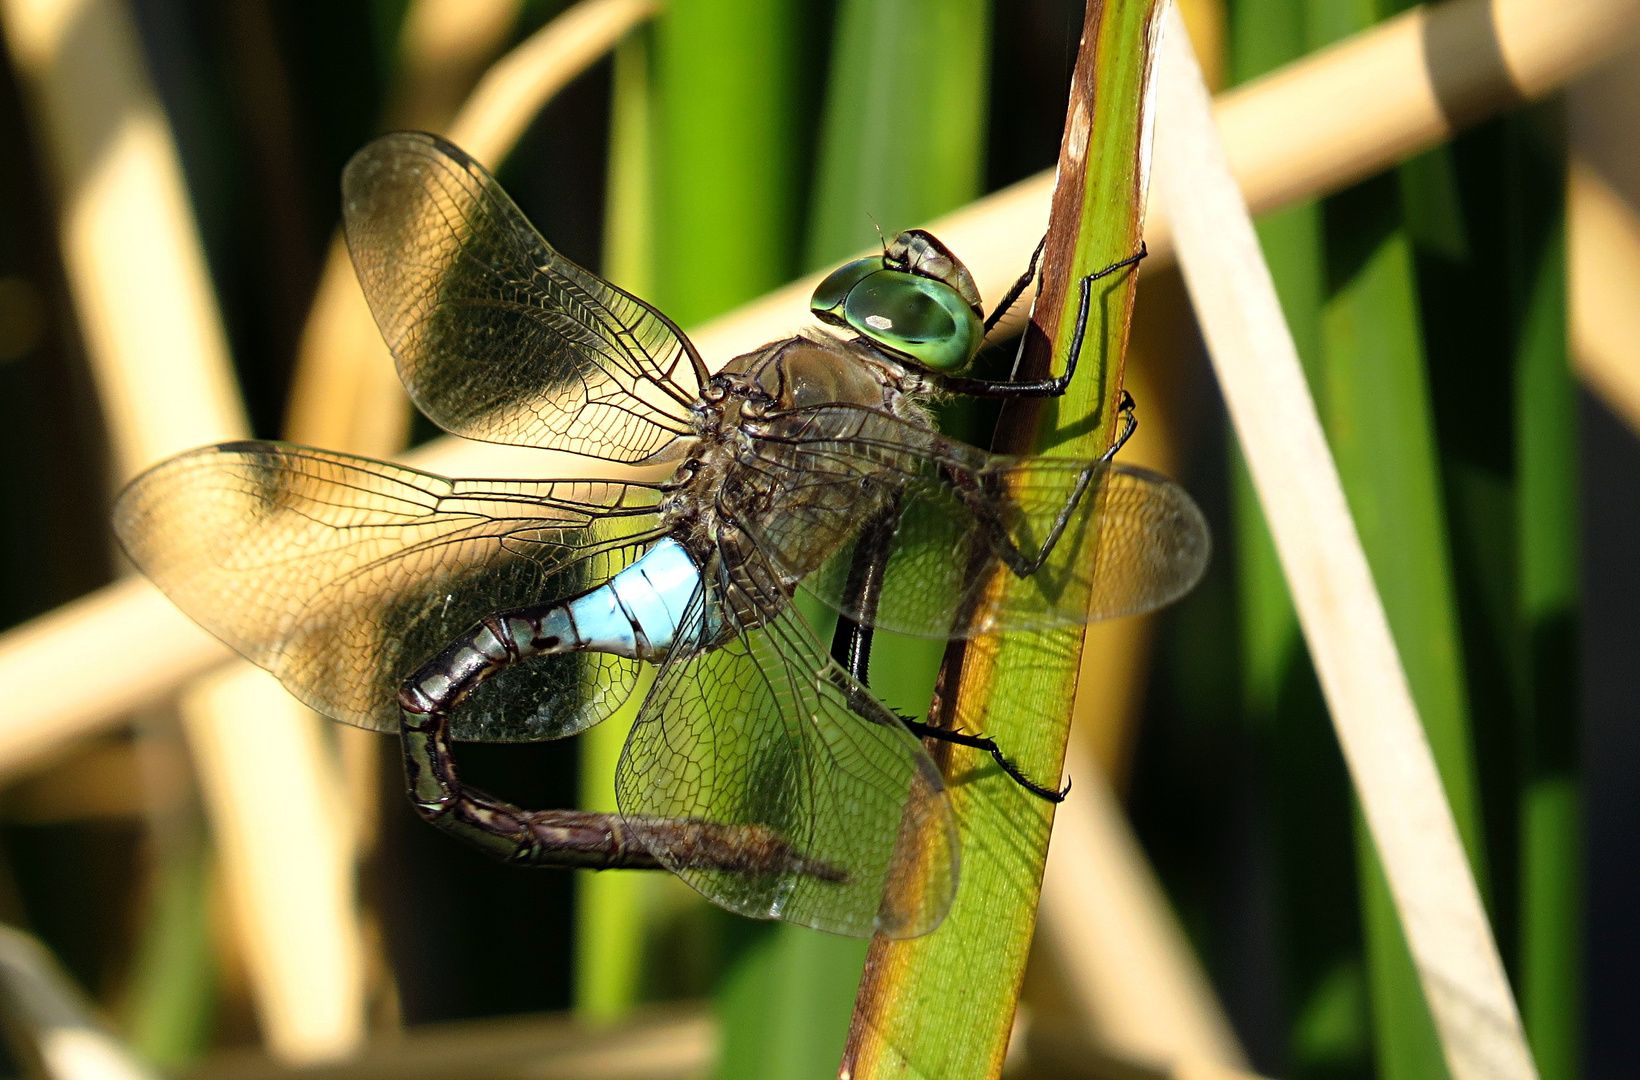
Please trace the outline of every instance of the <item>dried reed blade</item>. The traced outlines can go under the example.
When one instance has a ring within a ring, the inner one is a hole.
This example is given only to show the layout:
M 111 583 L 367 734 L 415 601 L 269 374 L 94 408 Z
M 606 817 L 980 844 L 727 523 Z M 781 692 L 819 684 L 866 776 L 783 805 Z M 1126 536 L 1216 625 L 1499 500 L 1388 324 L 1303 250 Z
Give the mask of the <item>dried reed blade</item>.
M 116 476 L 121 481 L 168 455 L 199 444 L 242 436 L 248 429 L 213 288 L 170 126 L 151 82 L 131 14 L 123 0 L 86 0 L 82 3 L 5 1 L 0 14 L 15 66 L 39 121 L 36 129 L 52 167 L 64 268 L 106 423 Z
M 1536 1077 L 1518 1015 L 1472 874 L 1301 368 L 1241 193 L 1235 183 L 1198 69 L 1175 18 L 1164 41 L 1157 174 L 1158 194 L 1173 212 L 1185 278 L 1278 552 L 1361 804 L 1378 849 L 1454 1080 Z

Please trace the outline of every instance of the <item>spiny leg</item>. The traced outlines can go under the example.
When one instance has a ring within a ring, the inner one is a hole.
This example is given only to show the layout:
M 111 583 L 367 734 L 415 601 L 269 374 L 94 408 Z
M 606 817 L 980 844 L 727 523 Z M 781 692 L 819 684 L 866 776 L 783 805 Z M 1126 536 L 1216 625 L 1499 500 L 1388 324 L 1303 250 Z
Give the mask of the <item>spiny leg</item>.
M 856 541 L 842 605 L 860 614 L 858 621 L 840 612 L 831 648 L 832 658 L 850 674 L 853 686 L 869 691 L 869 668 L 875 618 L 882 591 L 889 553 L 899 518 L 900 506 L 898 498 L 867 522 Z M 917 736 L 981 750 L 989 754 L 1005 774 L 1032 794 L 1051 802 L 1060 803 L 1070 791 L 1070 784 L 1057 791 L 1032 781 L 1004 755 L 995 741 L 990 738 L 966 734 L 900 715 L 901 721 Z
M 648 847 L 632 836 L 622 815 L 566 810 L 526 810 L 461 783 L 451 747 L 450 715 L 480 683 L 521 659 L 585 648 L 564 604 L 547 604 L 491 615 L 416 671 L 398 692 L 408 794 L 421 818 L 505 861 L 541 866 L 653 869 L 663 868 Z M 838 879 L 836 869 L 800 857 L 772 830 L 687 819 L 644 822 L 651 837 L 659 830 L 674 868 L 701 868 L 751 874 L 798 872 L 825 879 Z
M 1022 579 L 1036 573 L 1051 556 L 1069 523 L 1071 516 L 1091 485 L 1095 470 L 1089 469 L 1082 473 L 1070 496 L 1061 507 L 1048 533 L 1034 558 L 1026 558 L 1009 535 L 1006 528 L 991 510 L 989 504 L 979 497 L 976 488 L 958 479 L 954 486 L 981 523 L 994 548 L 1017 577 Z M 1108 464 L 1133 435 L 1137 428 L 1134 400 L 1124 388 L 1120 395 L 1117 408 L 1121 426 L 1116 439 L 1098 460 L 1099 465 Z
M 1047 238 L 1045 234 L 1034 250 L 1026 270 L 1016 281 L 984 321 L 983 328 L 987 335 L 1020 298 L 1036 276 L 1040 258 L 1045 248 Z
M 985 736 L 971 735 L 901 716 L 902 720 L 911 731 L 920 737 L 933 739 L 980 750 L 989 754 L 1003 772 L 1033 795 L 1056 804 L 1063 801 L 1071 791 L 1071 782 L 1068 778 L 1063 788 L 1057 790 L 1040 785 L 1028 777 L 1004 755 L 995 740 Z
M 949 473 L 953 487 L 978 520 L 993 548 L 1017 577 L 1022 579 L 1036 573 L 1048 560 L 1068 525 L 1071 516 L 1091 485 L 1095 470 L 1089 469 L 1082 474 L 1070 496 L 1061 507 L 1035 557 L 1027 558 L 1010 536 L 1005 525 L 997 518 L 971 477 L 962 474 Z M 1118 400 L 1117 410 L 1121 426 L 1116 439 L 1099 459 L 1101 465 L 1109 463 L 1136 431 L 1135 402 L 1127 391 L 1123 389 Z
M 1103 463 L 1111 461 L 1118 452 L 1123 448 L 1136 432 L 1138 424 L 1135 414 L 1136 405 L 1130 393 L 1123 388 L 1118 399 L 1117 411 L 1121 426 L 1120 431 L 1110 447 L 1102 454 L 1099 460 Z
M 1033 398 L 1062 396 L 1073 378 L 1083 345 L 1091 309 L 1092 285 L 1097 281 L 1124 268 L 1135 266 L 1148 254 L 1142 243 L 1140 250 L 1135 254 L 1082 278 L 1079 283 L 1079 303 L 1076 323 L 1064 373 L 1057 377 L 1025 382 L 983 380 L 956 376 L 943 376 L 938 380 L 943 389 L 969 396 L 995 398 Z
M 1000 382 L 947 376 L 940 380 L 944 389 L 969 396 L 1003 398 L 1049 397 L 1062 395 L 1073 378 L 1085 339 L 1091 308 L 1092 284 L 1126 267 L 1136 266 L 1148 253 L 1142 242 L 1137 253 L 1080 279 L 1078 314 L 1064 373 L 1059 377 L 1029 382 Z M 870 625 L 881 586 L 881 572 L 860 565 L 862 547 L 869 549 L 865 535 L 856 547 L 856 563 L 850 570 L 849 596 L 855 596 L 856 579 L 866 588 L 875 581 L 876 595 L 859 594 L 861 601 L 870 600 L 870 610 L 861 602 L 849 606 L 862 614 L 860 623 L 840 615 L 831 654 L 863 686 L 867 686 L 872 633 Z M 1048 559 L 1092 480 L 1091 471 L 1082 478 L 1060 512 L 1036 558 L 1026 560 L 1000 523 L 978 505 L 982 500 L 968 500 L 990 531 L 994 546 L 1014 574 L 1022 578 L 1035 573 Z M 1004 772 L 1033 794 L 1057 804 L 1069 794 L 1070 781 L 1059 791 L 1034 783 L 1006 758 L 994 740 L 982 736 L 970 735 L 901 717 L 916 735 L 988 752 Z M 1047 237 L 1038 245 L 1026 270 L 984 322 L 988 333 L 1030 285 Z M 1132 436 L 1137 427 L 1132 397 L 1124 389 L 1117 403 L 1123 426 L 1113 444 L 1099 460 L 1107 463 Z
M 1022 579 L 1036 574 L 1051 556 L 1069 523 L 1071 516 L 1092 484 L 1094 477 L 1106 458 L 1083 469 L 1074 488 L 1059 510 L 1053 523 L 1034 557 L 1027 557 L 1009 534 L 1007 527 L 994 510 L 991 500 L 995 495 L 988 496 L 976 474 L 952 469 L 946 470 L 952 489 L 970 510 L 992 549 L 1016 577 Z

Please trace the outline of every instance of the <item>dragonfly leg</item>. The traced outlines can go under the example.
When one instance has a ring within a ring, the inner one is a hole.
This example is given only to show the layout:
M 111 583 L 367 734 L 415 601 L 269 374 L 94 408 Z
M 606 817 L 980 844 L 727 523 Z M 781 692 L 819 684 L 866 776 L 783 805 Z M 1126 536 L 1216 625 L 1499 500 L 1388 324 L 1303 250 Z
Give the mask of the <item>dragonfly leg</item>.
M 1140 250 L 1135 254 L 1082 278 L 1079 283 L 1078 313 L 1064 373 L 1057 377 L 1031 381 L 994 381 L 954 376 L 942 376 L 939 381 L 943 389 L 968 396 L 997 398 L 1033 398 L 1062 396 L 1074 375 L 1083 346 L 1091 310 L 1092 287 L 1095 282 L 1119 270 L 1137 265 L 1148 253 L 1141 242 Z M 1019 348 L 1024 349 L 1023 337 Z
M 1027 559 L 1019 549 L 985 501 L 972 497 L 973 487 L 957 478 L 955 486 L 985 527 L 994 547 L 1017 577 L 1023 578 L 1037 572 L 1051 555 L 1069 522 L 1071 516 L 1090 484 L 1094 472 L 1090 470 L 1083 473 L 1071 496 L 1061 508 L 1038 554 L 1032 559 Z M 1100 464 L 1108 464 L 1136 432 L 1135 403 L 1130 393 L 1124 389 L 1119 396 L 1117 409 L 1121 427 L 1112 444 L 1099 459 Z
M 863 527 L 855 545 L 843 599 L 845 607 L 859 614 L 859 621 L 840 613 L 831 648 L 832 658 L 851 675 L 851 691 L 869 692 L 869 669 L 875 619 L 882 592 L 889 552 L 899 520 L 900 502 L 897 497 Z M 1004 754 L 993 739 L 969 735 L 901 716 L 902 721 L 915 735 L 986 751 L 1007 775 L 1032 794 L 1054 803 L 1062 801 L 1069 791 L 1069 783 L 1061 792 L 1038 784 L 1025 775 Z
M 1006 526 L 997 516 L 987 499 L 981 497 L 979 486 L 971 474 L 948 471 L 954 489 L 968 506 L 983 529 L 992 547 L 1016 577 L 1023 579 L 1037 573 L 1051 556 L 1069 523 L 1071 516 L 1085 495 L 1099 469 L 1097 465 L 1091 465 L 1081 473 L 1076 485 L 1056 516 L 1054 522 L 1035 556 L 1029 558 L 1022 552 L 1009 534 Z M 1125 427 L 1117 448 L 1131 433 L 1132 427 Z M 1110 458 L 1108 453 L 1098 464 L 1102 465 Z
M 989 754 L 999 767 L 1018 784 L 1037 797 L 1056 804 L 1063 801 L 1070 792 L 1071 784 L 1068 779 L 1063 789 L 1054 789 L 1038 784 L 1027 776 L 1003 754 L 997 743 L 989 737 L 972 735 L 908 718 L 900 718 L 912 732 L 920 737 L 933 739 L 980 750 Z
M 516 610 L 488 617 L 424 665 L 402 685 L 398 698 L 408 794 L 417 812 L 425 820 L 506 861 L 538 866 L 657 869 L 664 865 L 632 833 L 623 815 L 569 810 L 526 810 L 461 783 L 451 744 L 450 715 L 478 684 L 521 659 L 585 647 L 561 603 Z M 841 880 L 841 870 L 800 856 L 773 829 L 719 824 L 695 819 L 645 820 L 645 831 L 667 848 L 669 869 L 714 869 L 750 874 L 797 872 L 828 880 Z
M 1110 447 L 1100 456 L 1101 463 L 1108 462 L 1123 448 L 1135 433 L 1138 425 L 1135 413 L 1135 403 L 1130 393 L 1123 388 L 1118 399 L 1117 411 L 1121 426 L 1117 436 Z
M 839 614 L 831 649 L 833 659 L 848 672 L 861 687 L 869 687 L 869 663 L 875 617 L 882 591 L 890 549 L 897 529 L 900 512 L 900 499 L 896 496 L 864 525 L 857 537 L 844 594 L 844 604 L 849 610 L 859 613 L 858 621 L 846 614 Z
M 1034 250 L 1026 270 L 1015 282 L 984 321 L 983 328 L 987 335 L 1021 297 L 1037 274 L 1040 258 L 1045 248 L 1047 238 L 1045 234 Z

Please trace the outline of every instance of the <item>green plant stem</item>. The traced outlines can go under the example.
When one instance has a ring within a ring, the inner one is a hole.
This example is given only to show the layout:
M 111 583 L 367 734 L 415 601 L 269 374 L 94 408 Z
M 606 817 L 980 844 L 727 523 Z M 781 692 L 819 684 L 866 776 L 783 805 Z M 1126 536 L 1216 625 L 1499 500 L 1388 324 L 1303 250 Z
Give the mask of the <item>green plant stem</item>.
M 962 830 L 962 870 L 953 907 L 939 930 L 914 940 L 873 942 L 845 1053 L 844 1071 L 854 1079 L 915 1075 L 960 1079 L 997 1076 L 1008 1043 L 1033 922 L 1053 809 L 1024 792 L 990 763 L 966 751 L 940 754 Z M 1070 281 L 1132 254 L 1139 241 L 1139 139 L 1152 20 L 1159 6 L 1149 0 L 1090 2 L 1072 94 L 1074 149 L 1061 155 L 1059 191 L 1055 195 L 1044 288 L 1032 332 L 1044 346 L 1028 358 L 1026 375 L 1061 369 L 1075 318 L 1075 304 L 1066 304 Z M 1080 632 L 981 637 L 946 651 L 937 714 L 953 726 L 991 734 L 1034 776 L 1059 775 L 1082 647 Z M 1098 293 L 1079 372 L 1064 398 L 1042 409 L 1003 414 L 997 436 L 1013 450 L 1095 456 L 1106 447 L 1131 308 L 1133 276 L 1116 276 Z
M 1558 142 L 1543 131 L 1554 118 L 1547 109 L 1505 121 L 1511 170 L 1508 212 L 1514 306 L 1517 312 L 1515 402 L 1516 411 L 1518 588 L 1524 683 L 1521 715 L 1519 984 L 1524 1021 L 1543 1080 L 1573 1080 L 1579 1073 L 1581 883 L 1580 802 L 1575 757 L 1578 544 L 1576 394 L 1566 352 L 1563 174 Z
M 656 21 L 654 64 L 656 293 L 650 298 L 684 328 L 691 326 L 788 281 L 797 271 L 798 173 L 803 128 L 798 117 L 801 9 L 795 0 L 674 0 Z
M 827 96 L 808 245 L 810 267 L 834 261 L 870 244 L 873 217 L 891 228 L 915 224 L 979 195 L 989 6 L 986 0 L 843 0 L 827 78 Z M 740 940 L 719 993 L 719 1009 L 727 1031 L 718 1077 L 821 1079 L 834 1073 L 843 1048 L 851 1006 L 865 958 L 865 944 L 781 923 L 772 927 L 735 927 L 730 936 Z M 874 688 L 892 705 L 918 714 L 930 695 L 943 645 L 883 634 L 877 635 L 872 674 Z M 824 636 L 831 617 L 799 598 L 806 616 Z M 926 162 L 929 168 L 903 169 L 906 160 Z
M 217 975 L 211 940 L 209 903 L 211 872 L 210 849 L 203 822 L 195 812 L 178 811 L 170 829 L 156 830 L 146 918 L 138 940 L 131 977 L 125 990 L 122 1027 L 134 1051 L 145 1061 L 170 1072 L 180 1072 L 193 1065 L 208 1047 L 214 1024 Z
M 787 281 L 799 269 L 797 231 L 805 123 L 799 114 L 806 10 L 793 0 L 674 0 L 656 22 L 645 56 L 642 36 L 625 46 L 617 61 L 607 252 L 612 279 L 646 297 L 687 328 Z M 717 959 L 723 970 L 716 994 L 723 1044 L 718 1076 L 821 1076 L 837 1059 L 813 1026 L 825 1024 L 825 1005 L 807 999 L 841 980 L 847 988 L 858 969 L 860 947 L 790 927 L 736 925 L 722 935 L 731 948 Z M 642 883 L 606 874 L 587 884 L 582 915 L 589 941 L 595 932 L 606 945 L 583 954 L 583 1010 L 611 1014 L 614 1004 L 633 1000 L 642 961 L 643 905 L 634 892 Z M 611 719 L 590 740 L 588 767 L 611 777 L 623 734 Z M 622 968 L 624 977 L 590 970 L 595 962 Z M 841 1020 L 832 1019 L 836 1045 L 841 1043 Z M 625 945 L 617 943 L 618 925 L 625 925 Z
M 1411 245 L 1400 219 L 1399 194 L 1391 176 L 1335 198 L 1329 208 L 1329 260 L 1334 287 L 1324 314 L 1322 410 L 1344 487 L 1459 829 L 1479 881 L 1486 881 L 1480 854 L 1479 813 L 1439 469 L 1426 376 Z M 1359 831 L 1369 964 L 1380 1075 L 1397 1080 L 1443 1075 L 1440 1047 L 1365 824 Z
M 841 0 L 838 8 L 808 233 L 806 269 L 820 269 L 873 245 L 879 226 L 886 237 L 963 205 L 982 194 L 990 22 L 990 0 Z M 921 715 L 931 694 L 944 643 L 879 632 L 873 650 L 873 688 L 886 703 L 910 715 Z M 972 431 L 950 431 L 958 437 L 972 437 Z
M 876 224 L 888 236 L 968 202 L 980 193 L 984 162 L 990 0 L 840 0 L 808 236 L 806 265 L 816 270 L 873 244 Z
M 1444 449 L 1463 436 L 1436 426 L 1427 359 L 1447 357 L 1429 335 L 1427 303 L 1455 302 L 1421 277 L 1414 250 L 1462 247 L 1462 207 L 1452 183 L 1452 165 L 1444 150 L 1310 208 L 1294 208 L 1263 223 L 1260 231 L 1340 469 L 1340 474 L 1464 843 L 1484 895 L 1491 893 L 1466 648 L 1466 615 L 1460 611 L 1449 531 Z M 1292 738 L 1302 714 L 1314 710 L 1311 675 L 1295 647 L 1285 597 L 1268 572 L 1268 540 L 1242 483 L 1237 548 L 1242 568 L 1245 693 L 1251 718 L 1275 741 L 1278 829 L 1289 861 L 1320 837 L 1293 817 L 1315 817 L 1293 794 L 1302 786 Z M 1357 866 L 1378 1074 L 1387 1078 L 1432 1078 L 1446 1075 L 1438 1041 L 1371 841 L 1357 815 Z M 1345 0 L 1238 0 L 1232 11 L 1232 47 L 1237 78 L 1248 78 L 1392 14 L 1389 4 L 1368 12 Z M 1309 1023 L 1332 981 L 1351 966 L 1349 938 L 1317 936 L 1304 928 L 1303 901 L 1290 884 L 1290 949 L 1285 966 L 1293 1010 L 1289 1048 L 1297 1075 L 1361 1061 L 1345 1026 L 1330 1029 L 1346 1042 L 1321 1046 L 1312 1036 L 1327 1027 Z M 1484 501 L 1492 489 L 1482 484 L 1472 492 Z M 1337 751 L 1314 747 L 1330 763 Z
M 650 874 L 644 871 L 577 871 L 577 910 L 574 979 L 575 1010 L 579 1016 L 596 1023 L 616 1021 L 629 1013 L 638 1002 L 642 986 Z M 623 746 L 652 680 L 652 671 L 644 672 L 628 701 L 614 714 L 582 736 L 580 802 L 583 809 L 610 812 L 617 810 L 614 779 Z

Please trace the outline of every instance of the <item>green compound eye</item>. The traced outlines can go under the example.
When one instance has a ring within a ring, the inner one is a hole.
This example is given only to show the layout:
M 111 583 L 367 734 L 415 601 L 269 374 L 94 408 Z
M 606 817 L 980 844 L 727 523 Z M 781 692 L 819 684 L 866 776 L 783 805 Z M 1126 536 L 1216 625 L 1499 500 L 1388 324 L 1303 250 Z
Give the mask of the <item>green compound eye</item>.
M 983 338 L 983 325 L 957 291 L 943 282 L 899 271 L 883 270 L 863 275 L 849 291 L 840 312 L 847 325 L 882 346 L 936 371 L 953 371 L 967 364 L 978 350 Z
M 839 325 L 846 325 L 837 310 L 843 303 L 852 289 L 865 277 L 884 268 L 884 259 L 880 257 L 870 257 L 846 264 L 825 278 L 816 289 L 811 299 L 811 312 L 824 321 Z

